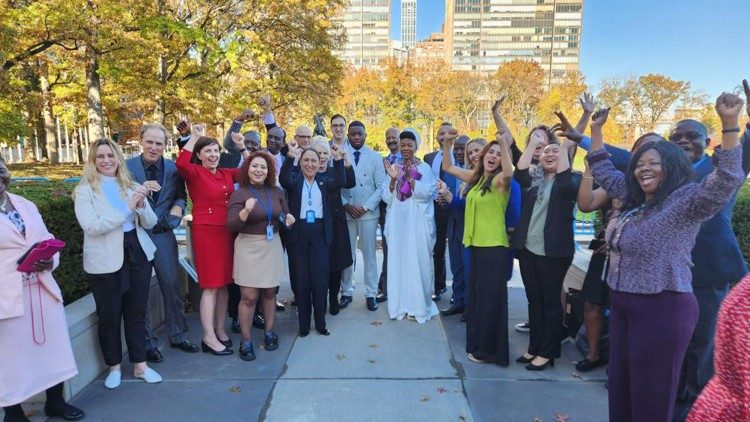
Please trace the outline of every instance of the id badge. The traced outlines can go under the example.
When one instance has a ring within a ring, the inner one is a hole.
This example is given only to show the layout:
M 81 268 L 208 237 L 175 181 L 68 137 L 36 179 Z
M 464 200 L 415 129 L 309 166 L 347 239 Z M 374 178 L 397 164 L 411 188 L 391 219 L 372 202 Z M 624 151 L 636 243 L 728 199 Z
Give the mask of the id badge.
M 308 210 L 306 214 L 306 223 L 315 223 L 315 212 L 312 210 Z
M 273 225 L 268 225 L 267 228 L 267 238 L 269 241 L 273 240 L 274 236 L 274 229 Z

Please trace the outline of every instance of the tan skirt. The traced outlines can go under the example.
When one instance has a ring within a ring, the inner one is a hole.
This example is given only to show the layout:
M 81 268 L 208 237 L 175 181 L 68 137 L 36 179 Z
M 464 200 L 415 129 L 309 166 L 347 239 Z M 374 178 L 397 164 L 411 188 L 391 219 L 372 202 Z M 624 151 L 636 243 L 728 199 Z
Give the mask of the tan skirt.
M 274 288 L 280 285 L 281 280 L 284 276 L 284 268 L 283 251 L 279 234 L 275 232 L 273 240 L 269 241 L 265 235 L 248 234 L 240 233 L 235 240 L 234 249 L 233 277 L 236 284 L 244 287 L 263 288 Z

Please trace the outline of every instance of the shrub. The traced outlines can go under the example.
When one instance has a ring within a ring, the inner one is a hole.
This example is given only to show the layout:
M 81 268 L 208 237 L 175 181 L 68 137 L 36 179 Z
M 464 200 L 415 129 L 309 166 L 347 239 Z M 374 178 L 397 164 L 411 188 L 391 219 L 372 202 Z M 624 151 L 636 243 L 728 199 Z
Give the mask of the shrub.
M 56 237 L 64 241 L 66 246 L 61 253 L 59 266 L 54 273 L 62 291 L 65 304 L 70 303 L 85 295 L 90 291 L 85 279 L 82 256 L 83 234 L 75 216 L 71 193 L 76 184 L 57 181 L 48 182 L 28 182 L 11 184 L 10 191 L 35 203 L 39 210 L 49 231 Z
M 750 184 L 745 183 L 740 190 L 738 194 L 736 203 L 733 210 L 733 228 L 746 262 L 750 262 Z

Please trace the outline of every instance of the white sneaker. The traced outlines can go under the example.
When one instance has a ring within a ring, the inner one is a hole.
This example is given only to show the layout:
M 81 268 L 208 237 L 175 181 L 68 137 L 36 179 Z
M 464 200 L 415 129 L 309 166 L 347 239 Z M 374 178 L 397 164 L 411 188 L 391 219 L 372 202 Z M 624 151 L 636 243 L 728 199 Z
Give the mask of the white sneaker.
M 112 370 L 114 371 L 110 371 L 105 380 L 104 385 L 109 389 L 114 389 L 120 386 L 121 382 L 121 371 L 117 370 Z
M 138 375 L 134 374 L 134 377 L 142 379 L 148 383 L 158 383 L 162 382 L 162 378 L 157 372 L 150 368 L 146 368 L 143 374 Z

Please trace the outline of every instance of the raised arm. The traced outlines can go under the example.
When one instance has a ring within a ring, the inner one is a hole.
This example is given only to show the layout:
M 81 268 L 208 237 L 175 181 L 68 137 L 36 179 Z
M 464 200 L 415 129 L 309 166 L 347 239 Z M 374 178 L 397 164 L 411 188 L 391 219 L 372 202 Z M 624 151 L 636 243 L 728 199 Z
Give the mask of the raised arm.
M 626 192 L 626 184 L 624 172 L 616 169 L 609 158 L 609 154 L 604 148 L 602 129 L 607 120 L 609 109 L 603 109 L 598 111 L 592 116 L 593 120 L 591 124 L 592 140 L 592 150 L 587 159 L 591 168 L 592 173 L 599 184 L 607 191 L 610 196 L 618 199 L 624 197 Z
M 493 183 L 493 188 L 500 192 L 507 192 L 510 185 L 510 182 L 513 176 L 514 169 L 512 163 L 511 154 L 508 146 L 508 142 L 511 137 L 509 132 L 499 130 L 496 134 L 496 138 L 499 144 L 500 149 L 501 173 L 494 178 Z
M 456 177 L 465 182 L 470 181 L 474 171 L 461 168 L 456 166 L 450 161 L 453 153 L 453 145 L 458 136 L 458 131 L 452 127 L 445 137 L 443 144 L 442 158 L 441 165 L 442 170 Z
M 507 95 L 503 94 L 495 101 L 492 107 L 492 113 L 494 122 L 498 131 L 503 131 L 509 135 L 512 140 L 512 133 L 509 127 L 502 117 L 501 112 L 501 107 Z M 512 141 L 507 143 L 509 145 L 513 143 Z
M 578 122 L 575 127 L 575 130 L 579 133 L 583 134 L 594 111 L 595 104 L 593 95 L 588 93 L 584 93 L 579 99 L 583 112 Z
M 570 151 L 575 148 L 575 142 L 568 140 L 564 140 L 560 148 L 560 151 L 558 159 L 558 163 L 557 172 L 558 174 L 570 169 L 571 168 L 570 161 Z
M 587 161 L 584 159 L 585 171 L 580 184 L 577 197 L 578 209 L 583 212 L 592 212 L 598 210 L 607 203 L 608 197 L 606 191 L 601 188 L 593 189 L 594 179 L 592 175 Z
M 538 131 L 534 131 L 530 137 L 529 142 L 519 160 L 516 166 L 517 170 L 528 170 L 531 164 L 535 150 L 544 143 L 544 139 L 539 134 L 538 136 Z

